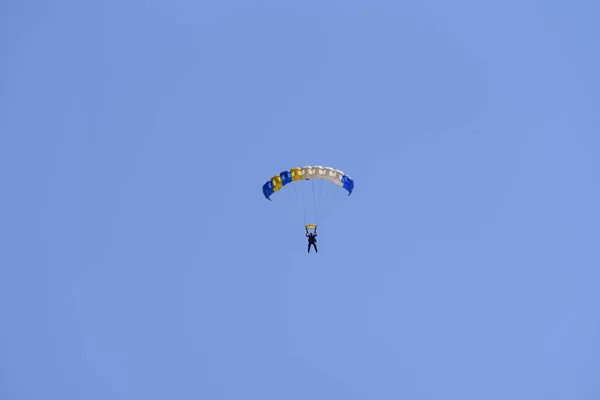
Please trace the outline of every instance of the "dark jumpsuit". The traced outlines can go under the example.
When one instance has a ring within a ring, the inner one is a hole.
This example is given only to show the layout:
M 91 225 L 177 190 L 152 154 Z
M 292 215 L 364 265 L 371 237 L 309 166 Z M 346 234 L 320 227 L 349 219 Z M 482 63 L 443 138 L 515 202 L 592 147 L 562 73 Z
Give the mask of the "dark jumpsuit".
M 316 253 L 317 252 L 318 253 L 317 245 L 316 244 L 317 240 L 316 238 L 317 234 L 316 232 L 314 233 L 306 234 L 306 237 L 308 237 L 308 252 L 310 252 L 311 244 L 314 248 Z

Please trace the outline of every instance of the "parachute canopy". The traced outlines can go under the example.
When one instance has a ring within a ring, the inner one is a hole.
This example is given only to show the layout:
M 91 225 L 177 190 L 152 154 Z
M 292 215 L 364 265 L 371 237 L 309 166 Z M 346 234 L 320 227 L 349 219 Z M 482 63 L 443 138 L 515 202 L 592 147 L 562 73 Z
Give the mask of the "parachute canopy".
M 329 167 L 315 166 L 294 167 L 288 171 L 284 171 L 277 175 L 275 175 L 263 185 L 263 193 L 266 199 L 270 200 L 271 195 L 280 190 L 286 185 L 293 182 L 301 180 L 323 179 L 329 181 L 338 186 L 342 187 L 348 191 L 349 196 L 354 188 L 354 181 L 343 172 Z
M 304 166 L 292 168 L 275 175 L 263 185 L 262 189 L 264 197 L 271 202 L 273 198 L 282 196 L 281 201 L 295 203 L 303 208 L 305 225 L 307 229 L 315 229 L 319 220 L 339 202 L 341 198 L 349 196 L 354 191 L 354 180 L 343 172 L 330 167 L 316 166 Z M 309 219 L 311 223 L 307 223 Z

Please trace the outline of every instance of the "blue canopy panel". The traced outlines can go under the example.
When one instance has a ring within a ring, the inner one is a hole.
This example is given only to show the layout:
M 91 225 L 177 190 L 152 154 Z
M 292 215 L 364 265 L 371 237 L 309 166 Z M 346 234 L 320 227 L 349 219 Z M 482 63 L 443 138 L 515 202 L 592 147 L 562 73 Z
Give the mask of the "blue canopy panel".
M 263 186 L 263 193 L 266 199 L 270 200 L 270 196 L 274 193 L 273 187 L 274 187 L 273 183 L 271 181 L 267 181 Z
M 344 175 L 341 180 L 342 182 L 343 188 L 347 190 L 349 192 L 349 196 L 351 194 L 354 188 L 354 180 L 349 177 L 345 175 Z
M 290 171 L 284 171 L 280 173 L 280 174 L 282 181 L 282 186 L 284 186 L 287 184 L 292 182 L 292 175 Z

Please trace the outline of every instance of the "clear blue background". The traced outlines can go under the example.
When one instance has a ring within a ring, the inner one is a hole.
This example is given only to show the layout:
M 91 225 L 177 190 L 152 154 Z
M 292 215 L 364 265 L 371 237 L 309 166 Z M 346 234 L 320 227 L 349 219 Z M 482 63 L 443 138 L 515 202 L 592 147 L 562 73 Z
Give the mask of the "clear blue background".
M 596 1 L 427 1 L 423 2 L 324 0 L 270 1 L 4 1 L 0 7 L 0 217 L 0 400 L 208 399 L 325 399 L 596 400 L 600 398 L 599 188 L 600 108 L 600 4 Z M 320 254 L 307 254 L 302 221 L 276 210 L 262 197 L 261 185 L 274 173 L 300 164 L 328 164 L 348 172 L 356 181 L 355 192 L 320 230 Z

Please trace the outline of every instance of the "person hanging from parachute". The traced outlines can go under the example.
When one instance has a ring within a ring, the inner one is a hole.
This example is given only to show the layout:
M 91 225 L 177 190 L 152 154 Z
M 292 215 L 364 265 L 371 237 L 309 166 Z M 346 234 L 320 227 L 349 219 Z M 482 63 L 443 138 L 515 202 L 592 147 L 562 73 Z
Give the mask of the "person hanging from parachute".
M 308 228 L 307 226 L 306 231 L 306 236 L 308 239 L 308 253 L 310 253 L 311 245 L 314 247 L 316 253 L 318 253 L 317 244 L 316 246 L 317 240 L 316 238 L 317 234 L 316 227 L 315 225 L 314 232 L 309 233 Z
M 262 192 L 267 201 L 273 201 L 272 196 L 279 197 L 279 191 L 284 192 L 286 197 L 291 200 L 293 195 L 298 196 L 295 208 L 304 213 L 304 224 L 309 219 L 314 219 L 314 224 L 305 225 L 308 242 L 308 254 L 313 246 L 318 254 L 316 225 L 322 222 L 325 212 L 337 209 L 337 201 L 352 194 L 354 189 L 354 180 L 342 171 L 327 166 L 313 165 L 290 168 L 274 175 L 262 186 Z M 321 182 L 317 186 L 315 182 Z M 294 190 L 289 189 L 290 185 Z M 281 198 L 276 201 L 284 200 Z

